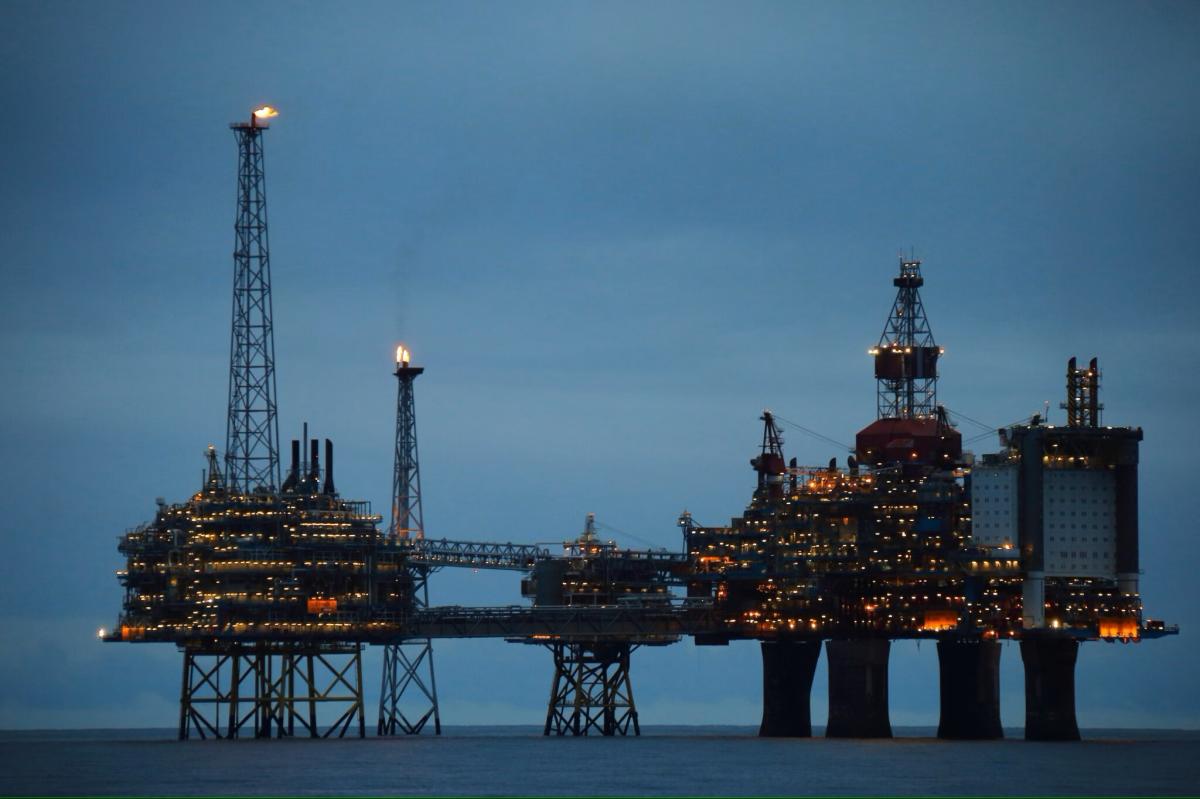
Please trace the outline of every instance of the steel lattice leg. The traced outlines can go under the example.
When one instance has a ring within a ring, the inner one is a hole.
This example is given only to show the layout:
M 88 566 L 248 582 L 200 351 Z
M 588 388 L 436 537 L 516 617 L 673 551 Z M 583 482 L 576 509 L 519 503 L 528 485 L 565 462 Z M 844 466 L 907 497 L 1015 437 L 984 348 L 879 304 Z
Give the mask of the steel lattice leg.
M 265 649 L 234 647 L 221 652 L 185 651 L 180 706 L 179 740 L 191 737 L 240 738 L 245 733 L 260 738 L 294 736 L 298 727 L 310 737 L 344 737 L 357 722 L 359 737 L 365 737 L 365 717 L 362 688 L 361 646 L 331 648 Z M 318 725 L 318 706 L 329 707 L 341 713 L 323 733 Z M 299 712 L 307 705 L 307 713 Z
M 605 736 L 639 734 L 640 730 L 629 671 L 631 653 L 635 647 L 629 644 L 599 644 L 555 643 L 548 646 L 554 657 L 555 669 L 544 731 L 544 735 L 573 736 L 596 734 Z
M 430 639 L 420 639 L 396 645 L 389 645 L 384 648 L 384 659 L 377 734 L 381 736 L 402 734 L 409 735 L 420 734 L 431 719 L 435 735 L 441 735 L 441 728 L 433 663 L 432 645 Z M 427 671 L 427 679 L 422 676 L 423 671 Z
M 229 656 L 222 654 L 210 654 L 185 651 L 184 656 L 180 705 L 179 740 L 190 738 L 193 732 L 202 739 L 210 737 L 222 738 L 221 723 L 222 705 L 227 705 L 236 695 L 236 686 L 230 686 L 223 690 L 221 686 L 221 676 L 223 669 L 230 660 Z

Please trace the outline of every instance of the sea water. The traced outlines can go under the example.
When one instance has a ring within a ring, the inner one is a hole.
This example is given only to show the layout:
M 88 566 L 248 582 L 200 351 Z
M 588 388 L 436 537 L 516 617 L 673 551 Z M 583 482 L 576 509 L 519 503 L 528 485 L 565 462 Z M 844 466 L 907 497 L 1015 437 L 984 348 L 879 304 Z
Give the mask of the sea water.
M 0 733 L 0 793 L 12 794 L 296 795 L 379 794 L 664 795 L 878 795 L 935 794 L 1036 795 L 1175 795 L 1200 793 L 1200 731 L 1086 730 L 1082 743 L 1026 743 L 1015 730 L 1004 741 L 954 742 L 936 740 L 933 729 L 899 727 L 891 740 L 761 739 L 751 727 L 647 727 L 639 738 L 546 738 L 534 727 L 447 727 L 443 736 L 322 740 L 175 741 L 173 730 L 20 731 Z

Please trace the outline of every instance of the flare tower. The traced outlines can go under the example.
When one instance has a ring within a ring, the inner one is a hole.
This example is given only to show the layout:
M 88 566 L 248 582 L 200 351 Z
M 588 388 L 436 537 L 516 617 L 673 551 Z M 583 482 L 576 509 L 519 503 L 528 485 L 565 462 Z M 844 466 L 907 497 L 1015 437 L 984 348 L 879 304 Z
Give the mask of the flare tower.
M 434 671 L 432 641 L 428 638 L 413 638 L 384 646 L 384 660 L 377 731 L 379 735 L 420 734 L 432 720 L 434 733 L 440 736 L 441 728 Z M 415 413 L 414 381 L 425 369 L 410 364 L 410 352 L 400 345 L 396 353 L 396 371 L 398 386 L 392 505 L 388 536 L 391 543 L 402 544 L 424 540 L 424 532 Z M 428 607 L 428 578 L 431 568 L 421 565 L 411 565 L 406 568 L 412 586 L 413 606 L 418 610 Z
M 263 134 L 276 112 L 268 106 L 254 112 L 248 121 L 231 123 L 239 148 L 237 216 L 235 223 L 234 280 L 226 450 L 226 480 L 231 490 L 249 493 L 262 489 L 274 491 L 280 484 L 279 453 L 272 304 L 263 145 Z

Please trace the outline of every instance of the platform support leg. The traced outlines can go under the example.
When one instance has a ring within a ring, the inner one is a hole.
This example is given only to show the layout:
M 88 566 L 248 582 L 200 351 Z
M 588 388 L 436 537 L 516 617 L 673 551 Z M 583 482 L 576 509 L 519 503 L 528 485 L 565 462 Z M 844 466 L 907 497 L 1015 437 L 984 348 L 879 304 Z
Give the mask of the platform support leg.
M 415 639 L 404 643 L 385 646 L 377 734 L 381 736 L 420 734 L 431 719 L 435 736 L 442 734 L 433 663 L 432 642 L 428 639 Z
M 223 653 L 207 653 L 185 650 L 184 655 L 180 707 L 180 724 L 178 736 L 180 740 L 186 740 L 194 735 L 202 739 L 223 737 L 221 715 L 226 706 L 230 706 L 231 698 L 236 701 L 235 688 L 227 683 L 222 687 L 222 675 L 230 661 L 230 656 Z
M 811 687 L 821 649 L 821 641 L 797 641 L 780 640 L 761 642 L 761 649 L 763 664 L 763 709 L 759 737 L 812 737 L 810 705 Z
M 310 737 L 316 737 L 317 723 L 317 700 L 314 692 L 309 691 L 307 696 L 308 716 L 308 723 L 306 726 L 310 733 Z M 307 684 L 311 686 L 315 684 L 315 666 L 313 657 L 310 656 L 305 659 L 306 665 L 306 670 Z
M 378 736 L 419 735 L 432 719 L 434 735 L 441 735 L 441 725 L 433 657 L 432 641 L 428 637 L 385 646 L 377 730 Z M 429 607 L 428 580 L 431 570 L 422 566 L 411 568 L 408 573 L 412 579 L 412 599 L 416 610 Z
M 336 661 L 331 661 L 326 654 L 314 654 L 321 668 L 317 671 L 329 681 L 320 680 L 309 688 L 317 695 L 315 701 L 334 704 L 345 708 L 342 713 L 325 731 L 321 737 L 345 737 L 357 719 L 359 737 L 365 737 L 364 707 L 361 674 L 361 647 L 356 646 L 352 656 L 339 665 Z
M 829 718 L 826 730 L 826 737 L 877 738 L 892 738 L 888 706 L 888 662 L 891 643 L 885 639 L 858 639 L 853 640 L 831 640 L 826 643 L 829 675 Z
M 949 639 L 939 641 L 937 645 L 940 680 L 940 718 L 937 735 L 944 739 L 971 740 L 1002 739 L 1004 735 L 1000 719 L 999 680 L 1000 644 L 996 641 L 966 641 Z
M 1080 740 L 1080 735 L 1076 719 L 1075 702 L 1074 673 L 1079 644 L 1077 640 L 1070 638 L 1023 638 L 1020 645 L 1025 674 L 1026 717 L 1025 734 L 1026 740 Z
M 322 735 L 317 725 L 317 706 L 330 707 L 341 714 L 324 732 L 324 737 L 344 737 L 357 720 L 359 736 L 365 736 L 361 673 L 361 646 L 347 645 L 296 648 L 234 646 L 217 651 L 185 649 L 180 704 L 180 741 L 194 736 L 202 738 L 285 737 L 295 735 L 298 726 L 312 738 Z M 297 712 L 307 704 L 308 714 Z
M 637 646 L 626 643 L 583 644 L 577 643 L 555 643 L 547 646 L 554 658 L 555 670 L 544 731 L 544 735 L 573 736 L 599 735 L 612 736 L 641 735 L 630 676 L 630 656 Z

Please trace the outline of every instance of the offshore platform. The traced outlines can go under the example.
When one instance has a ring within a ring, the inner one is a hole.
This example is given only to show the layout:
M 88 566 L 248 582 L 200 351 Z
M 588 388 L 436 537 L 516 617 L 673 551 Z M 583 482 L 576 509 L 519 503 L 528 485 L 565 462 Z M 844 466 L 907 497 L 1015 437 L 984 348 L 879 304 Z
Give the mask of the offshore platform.
M 766 410 L 759 450 L 751 462 L 758 481 L 745 511 L 726 526 L 701 526 L 685 511 L 679 518 L 686 551 L 620 549 L 598 536 L 593 515 L 558 554 L 536 545 L 427 538 L 422 513 L 414 385 L 422 371 L 402 345 L 396 351 L 397 403 L 392 501 L 387 529 L 368 502 L 343 499 L 334 485 L 333 444 L 308 435 L 292 440 L 287 477 L 281 473 L 262 135 L 277 112 L 265 106 L 232 127 L 239 152 L 234 293 L 226 441 L 223 459 L 209 446 L 202 486 L 182 504 L 160 503 L 154 519 L 122 535 L 124 603 L 116 628 L 100 635 L 106 641 L 173 643 L 184 655 L 178 737 L 366 736 L 362 654 L 369 644 L 384 649 L 377 735 L 441 733 L 432 641 L 450 637 L 497 637 L 550 650 L 553 675 L 544 731 L 548 735 L 637 735 L 640 731 L 631 678 L 631 655 L 640 647 L 669 645 L 688 635 L 703 646 L 758 639 L 763 659 L 762 736 L 810 736 L 810 685 L 823 648 L 830 664 L 828 736 L 890 737 L 887 667 L 892 639 L 929 639 L 937 642 L 941 691 L 940 738 L 1003 738 L 999 712 L 1000 641 L 1018 639 L 1026 677 L 1026 738 L 1077 739 L 1073 668 L 1082 641 L 1136 641 L 1179 632 L 1143 615 L 1139 591 L 1137 488 L 1139 428 L 1101 426 L 1098 362 L 1067 364 L 1066 427 L 1050 426 L 1039 416 L 997 431 L 999 451 L 975 458 L 936 395 L 940 355 L 920 299 L 921 262 L 902 257 L 892 311 L 872 354 L 877 388 L 877 418 L 858 433 L 853 455 L 811 468 L 786 459 L 779 419 Z M 468 608 L 430 606 L 427 582 L 437 570 L 456 567 L 514 570 L 527 605 Z

